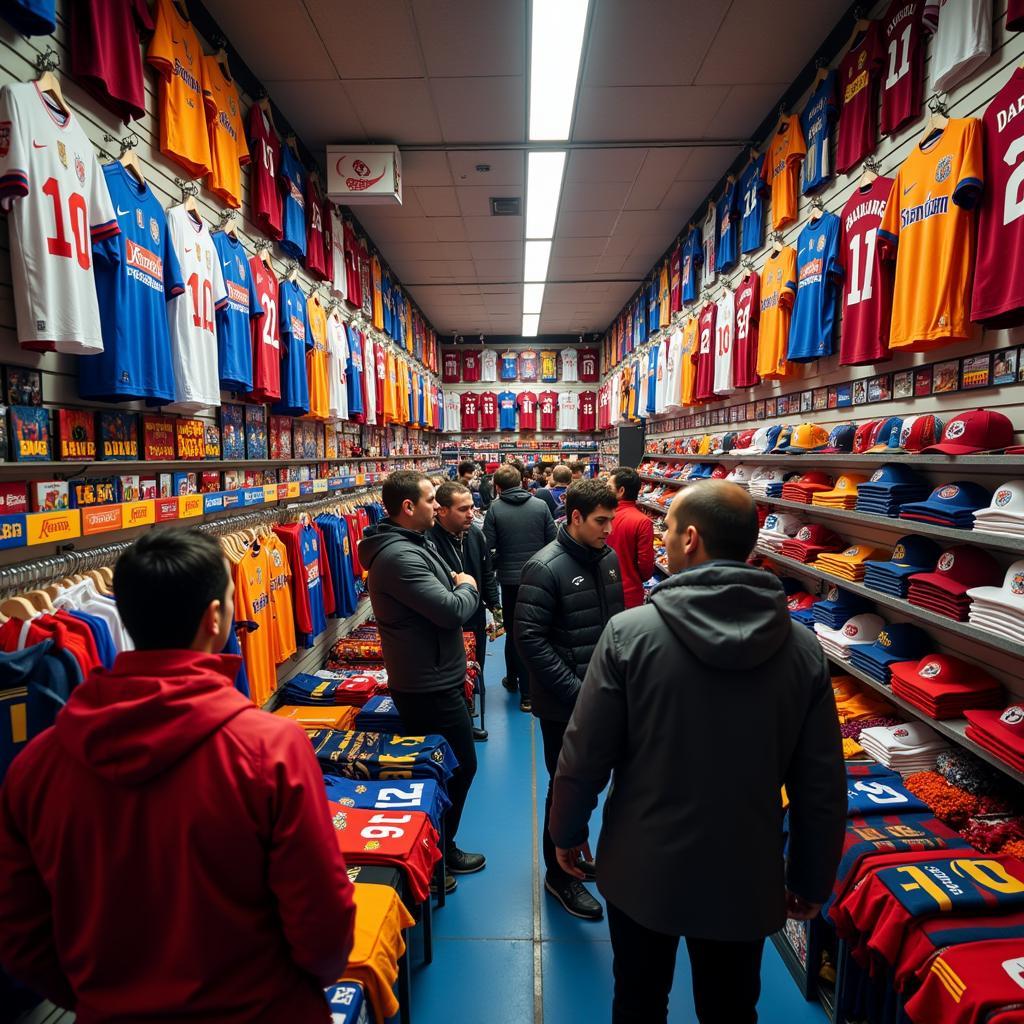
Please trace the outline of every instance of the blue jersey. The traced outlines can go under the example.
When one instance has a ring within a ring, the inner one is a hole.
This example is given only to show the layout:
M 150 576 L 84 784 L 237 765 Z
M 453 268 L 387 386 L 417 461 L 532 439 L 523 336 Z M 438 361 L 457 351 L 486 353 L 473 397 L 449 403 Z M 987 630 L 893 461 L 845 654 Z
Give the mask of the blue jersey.
M 324 538 L 331 572 L 335 602 L 335 615 L 343 619 L 355 613 L 358 598 L 356 592 L 348 527 L 346 520 L 342 517 L 330 514 L 324 514 L 317 517 L 316 521 Z
M 359 1024 L 367 1019 L 365 994 L 361 985 L 355 982 L 342 982 L 326 988 L 325 993 L 328 1006 L 330 1010 L 332 1024 Z
M 716 204 L 717 210 L 718 236 L 716 250 L 716 270 L 720 272 L 730 270 L 736 263 L 738 258 L 737 249 L 739 226 L 737 222 L 737 210 L 738 190 L 734 181 L 726 185 L 726 191 Z
M 426 424 L 426 403 L 427 399 L 426 382 L 422 374 L 418 374 L 418 381 L 417 395 L 418 401 L 418 422 L 425 427 Z
M 55 0 L 4 0 L 0 5 L 0 15 L 21 33 L 25 35 L 50 35 L 56 30 Z
M 349 347 L 348 369 L 347 376 L 347 391 L 349 416 L 364 414 L 362 380 L 364 370 L 362 359 L 362 336 L 354 329 L 346 324 Z
M 281 159 L 280 176 L 284 187 L 282 200 L 283 236 L 279 244 L 288 255 L 297 259 L 305 259 L 307 240 L 305 206 L 306 172 L 302 164 L 296 156 L 289 145 L 282 145 L 281 150 Z
M 178 259 L 170 240 L 164 210 L 148 186 L 139 183 L 118 161 L 102 167 L 121 232 L 94 245 L 94 273 L 103 337 L 103 352 L 77 360 L 79 371 L 79 392 L 82 398 L 110 401 L 144 399 L 151 405 L 174 402 L 175 390 L 166 302 L 185 291 Z
M 805 140 L 807 152 L 802 169 L 802 193 L 807 194 L 814 192 L 832 178 L 834 173 L 830 157 L 829 143 L 831 127 L 837 115 L 836 92 L 836 74 L 830 70 L 808 101 L 801 116 L 801 125 Z
M 306 298 L 296 282 L 284 280 L 280 282 L 278 295 L 282 367 L 282 399 L 272 407 L 275 413 L 290 415 L 306 415 L 309 411 L 309 402 L 306 351 L 312 344 L 312 335 L 308 318 Z
M 500 358 L 500 365 L 499 376 L 501 381 L 511 382 L 516 380 L 518 375 L 518 355 L 514 352 L 504 352 Z
M 247 256 L 240 242 L 225 232 L 217 232 L 212 236 L 221 264 L 228 300 L 226 305 L 217 312 L 217 327 L 220 385 L 225 390 L 250 392 L 253 386 L 251 318 L 263 315 Z
M 444 789 L 438 781 L 431 779 L 406 780 L 402 779 L 373 780 L 369 779 L 350 779 L 340 775 L 324 774 L 324 783 L 328 798 L 343 805 L 363 809 L 405 813 L 416 812 L 425 813 L 435 828 L 440 832 L 441 820 L 451 803 Z M 395 709 L 391 696 L 377 696 L 369 700 L 356 720 L 358 729 L 364 713 L 382 705 Z M 381 716 L 386 718 L 391 727 L 364 731 L 401 735 L 401 725 L 391 716 Z
M 320 538 L 314 526 L 306 525 L 300 529 L 300 544 L 302 559 L 302 571 L 309 594 L 309 599 L 313 637 L 317 636 L 326 629 L 326 617 L 324 607 L 323 581 L 320 574 L 319 560 L 320 556 Z
M 745 254 L 758 250 L 763 246 L 764 236 L 766 198 L 769 188 L 761 176 L 765 156 L 761 155 L 751 162 L 741 175 L 738 186 L 741 209 L 741 252 Z
M 636 313 L 634 321 L 636 332 L 636 344 L 640 345 L 647 341 L 648 333 L 648 325 L 646 301 L 646 289 L 642 289 L 636 304 Z
M 516 421 L 517 399 L 516 393 L 509 391 L 503 391 L 498 395 L 499 413 L 499 426 L 501 430 L 515 431 L 516 427 Z
M 647 373 L 647 387 L 643 404 L 647 414 L 654 414 L 656 410 L 656 395 L 659 355 L 662 345 L 654 344 L 648 352 Z
M 692 228 L 683 244 L 681 254 L 681 297 L 683 303 L 691 303 L 696 299 L 698 292 L 699 269 L 703 259 L 703 249 L 700 229 Z
M 825 212 L 816 221 L 807 224 L 799 235 L 797 246 L 797 290 L 791 322 L 787 358 L 791 361 L 810 361 L 833 353 L 833 332 L 839 285 L 844 273 L 838 261 L 840 221 L 836 215 Z
M 383 328 L 388 337 L 394 338 L 394 302 L 392 290 L 392 283 L 389 274 L 385 272 L 382 275 L 382 281 L 381 290 L 382 294 Z
M 658 330 L 660 325 L 660 310 L 658 292 L 658 285 L 657 276 L 648 283 L 646 290 L 646 295 L 648 326 L 648 334 L 652 334 Z

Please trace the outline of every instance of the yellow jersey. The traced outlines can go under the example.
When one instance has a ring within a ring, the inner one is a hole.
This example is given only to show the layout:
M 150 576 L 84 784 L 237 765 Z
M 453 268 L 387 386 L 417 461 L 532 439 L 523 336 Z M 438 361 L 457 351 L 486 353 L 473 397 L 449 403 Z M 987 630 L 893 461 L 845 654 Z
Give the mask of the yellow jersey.
M 382 285 L 382 271 L 379 259 L 375 253 L 371 258 L 371 277 L 373 293 L 372 314 L 372 324 L 378 330 L 384 330 L 384 309 Z
M 681 384 L 680 404 L 684 407 L 692 406 L 694 402 L 694 396 L 698 347 L 699 317 L 691 316 L 686 322 L 683 329 Z
M 310 416 L 325 420 L 329 417 L 329 392 L 327 362 L 327 319 L 326 312 L 315 293 L 307 301 L 307 311 L 310 327 L 312 345 L 307 350 L 306 354 Z
M 783 379 L 790 369 L 786 359 L 791 314 L 797 288 L 797 269 L 796 252 L 793 247 L 786 247 L 776 256 L 769 255 L 762 269 L 760 277 L 760 312 L 756 372 L 763 379 Z
M 772 224 L 775 231 L 795 220 L 797 215 L 800 172 L 800 166 L 806 154 L 806 146 L 798 115 L 794 114 L 784 118 L 772 140 L 762 168 L 762 177 L 771 188 L 771 204 Z
M 241 207 L 241 167 L 251 161 L 241 116 L 241 111 L 237 88 L 233 80 L 229 79 L 215 57 L 209 55 L 205 60 L 207 92 L 205 96 L 211 156 L 211 171 L 208 181 L 209 189 L 229 206 L 236 209 Z

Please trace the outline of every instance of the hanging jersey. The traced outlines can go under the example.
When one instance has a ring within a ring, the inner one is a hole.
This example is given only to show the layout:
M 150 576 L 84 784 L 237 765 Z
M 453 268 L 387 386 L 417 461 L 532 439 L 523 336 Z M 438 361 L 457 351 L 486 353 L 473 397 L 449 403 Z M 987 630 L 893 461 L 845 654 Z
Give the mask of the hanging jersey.
M 518 355 L 514 352 L 505 352 L 501 354 L 500 365 L 500 379 L 504 382 L 508 382 L 515 381 L 518 376 Z
M 716 259 L 717 241 L 717 212 L 713 203 L 709 203 L 706 214 L 701 227 L 701 244 L 702 248 L 701 267 L 701 288 L 709 287 L 715 280 L 717 269 Z
M 480 418 L 482 431 L 492 431 L 497 429 L 497 424 L 498 402 L 497 395 L 491 392 L 483 392 L 480 397 Z
M 13 290 L 19 342 L 31 350 L 88 354 L 102 351 L 103 342 L 92 263 L 92 245 L 120 232 L 107 185 L 93 149 L 74 114 L 65 115 L 31 82 L 4 86 L 0 92 L 0 201 L 9 218 Z
M 368 424 L 378 424 L 377 379 L 377 362 L 375 345 L 370 333 L 366 331 L 363 336 L 363 357 L 364 413 Z M 328 318 L 328 363 L 330 358 L 330 344 L 329 340 L 330 326 L 330 318 Z M 330 379 L 330 368 L 328 374 Z
M 796 250 L 786 246 L 777 256 L 768 256 L 762 269 L 760 280 L 760 310 L 758 344 L 757 373 L 762 379 L 780 379 L 786 376 L 788 369 L 786 357 L 789 336 L 791 312 L 797 289 L 797 271 Z
M 989 0 L 927 0 L 924 17 L 928 25 L 936 26 L 933 42 L 931 77 L 933 90 L 937 92 L 949 92 L 972 75 L 990 57 L 992 46 L 993 2 Z
M 149 187 L 138 182 L 120 162 L 102 167 L 112 205 L 120 214 L 117 219 L 121 233 L 94 244 L 95 283 L 103 334 L 103 351 L 78 362 L 80 396 L 108 402 L 142 398 L 152 405 L 173 402 L 175 392 L 167 309 L 167 301 L 185 290 L 176 255 L 170 243 L 165 212 Z
M 517 398 L 516 393 L 509 391 L 503 391 L 498 395 L 499 411 L 499 424 L 501 430 L 514 431 L 516 428 L 516 420 Z
M 542 382 L 554 382 L 558 380 L 557 358 L 558 354 L 552 350 L 543 350 L 540 354 L 540 374 Z
M 282 192 L 282 205 L 283 233 L 280 244 L 282 249 L 291 257 L 301 260 L 306 257 L 306 212 L 305 207 L 306 171 L 290 146 L 286 145 L 281 148 L 281 163 L 279 171 L 279 186 Z
M 812 194 L 833 177 L 829 148 L 831 129 L 836 117 L 836 75 L 834 71 L 829 71 L 808 100 L 801 117 L 801 124 L 807 151 L 802 170 L 802 193 Z
M 519 431 L 535 431 L 537 427 L 537 413 L 538 401 L 535 393 L 527 391 L 519 393 L 518 398 L 519 420 Z
M 361 283 L 359 271 L 358 242 L 350 222 L 344 221 L 343 226 L 344 248 L 346 272 L 346 299 L 355 308 L 361 308 L 362 302 Z
M 877 100 L 884 58 L 880 33 L 880 22 L 871 22 L 869 27 L 855 42 L 841 62 L 838 72 L 840 94 L 840 112 L 837 154 L 837 168 L 845 174 L 876 149 L 877 142 Z
M 349 356 L 347 336 L 344 323 L 335 311 L 327 319 L 329 415 L 334 419 L 348 419 L 347 368 Z M 378 356 L 384 354 L 379 350 Z
M 197 222 L 181 205 L 168 210 L 167 219 L 171 242 L 177 256 L 185 284 L 185 292 L 171 299 L 168 305 L 175 383 L 175 404 L 181 411 L 194 411 L 220 405 L 216 316 L 227 304 L 228 298 L 220 260 L 205 222 Z
M 497 365 L 498 359 L 496 351 L 484 349 L 480 355 L 481 374 L 480 379 L 483 382 L 497 382 Z
M 307 313 L 310 332 L 309 336 L 311 344 L 307 346 L 306 356 L 309 397 L 309 414 L 316 418 L 326 420 L 329 416 L 329 393 L 327 373 L 327 318 L 325 310 L 315 293 L 307 301 Z
M 237 621 L 248 624 L 249 628 L 241 631 L 240 640 L 247 670 L 252 700 L 259 707 L 268 701 L 277 685 L 275 664 L 276 641 L 271 594 L 271 562 L 266 548 L 261 544 L 258 550 L 249 547 L 236 565 L 234 574 L 236 591 L 235 604 Z
M 473 383 L 481 382 L 481 372 L 480 353 L 476 351 L 467 351 L 462 354 L 462 382 Z
M 253 157 L 250 179 L 252 217 L 257 227 L 269 238 L 276 240 L 282 237 L 282 200 L 277 181 L 281 157 L 281 144 L 269 120 L 257 102 L 250 107 L 248 118 L 248 131 Z
M 330 280 L 328 269 L 328 241 L 325 230 L 324 213 L 324 203 L 320 190 L 312 176 L 308 176 L 306 188 L 306 268 L 311 275 L 320 280 Z M 379 287 L 377 293 L 379 304 Z
M 657 274 L 648 282 L 646 290 L 647 314 L 647 321 L 648 337 L 659 329 L 659 313 Z
M 461 399 L 458 393 L 447 391 L 444 395 L 443 429 L 447 432 L 458 432 L 462 430 L 461 405 Z
M 457 383 L 460 379 L 460 361 L 458 352 L 454 351 L 446 351 L 443 355 L 443 370 L 442 379 L 444 383 Z
M 519 353 L 519 372 L 520 380 L 524 382 L 536 382 L 539 377 L 539 357 L 536 350 L 528 349 Z
M 714 387 L 714 366 L 717 310 L 715 303 L 709 302 L 702 307 L 699 317 L 699 341 L 694 357 L 696 364 L 694 401 L 698 403 L 707 401 L 713 397 Z
M 599 378 L 599 354 L 597 349 L 586 348 L 578 351 L 579 380 L 586 383 L 597 382 Z
M 371 258 L 371 283 L 373 291 L 373 309 L 372 324 L 378 330 L 385 330 L 384 303 L 383 295 L 384 289 L 382 267 L 378 256 L 374 254 Z M 390 335 L 390 330 L 386 333 Z
M 763 171 L 765 158 L 763 153 L 751 161 L 740 175 L 739 187 L 741 210 L 741 252 L 745 254 L 756 251 L 762 247 L 764 239 L 765 211 L 765 197 L 769 191 Z
M 665 411 L 670 411 L 679 408 L 681 400 L 682 378 L 682 359 L 683 337 L 682 331 L 677 328 L 670 334 L 665 354 Z
M 56 9 L 55 0 L 6 0 L 0 9 L 0 15 L 19 32 L 27 36 L 52 34 L 56 27 Z
M 344 227 L 339 213 L 333 203 L 327 202 L 330 209 L 330 228 L 332 259 L 332 291 L 342 299 L 346 298 L 347 280 L 344 243 Z
M 281 363 L 278 281 L 276 275 L 258 257 L 252 257 L 249 263 L 254 292 L 260 312 L 253 317 L 251 325 L 253 372 L 253 389 L 251 395 L 256 401 L 277 402 L 281 397 Z
M 718 237 L 716 255 L 717 270 L 721 272 L 730 271 L 736 264 L 738 257 L 738 247 L 740 227 L 737 208 L 739 191 L 735 182 L 728 182 L 723 196 L 718 200 L 716 209 L 718 225 Z
M 273 654 L 275 664 L 280 664 L 296 652 L 296 644 L 291 587 L 292 574 L 285 546 L 278 536 L 271 534 L 263 538 L 262 543 L 267 553 L 270 575 L 270 591 L 273 627 Z
M 578 430 L 578 419 L 579 403 L 577 393 L 567 391 L 560 394 L 558 400 L 558 430 L 571 432 Z
M 671 253 L 669 261 L 670 315 L 680 311 L 682 307 L 682 243 L 677 241 Z
M 772 227 L 777 230 L 796 220 L 798 205 L 798 186 L 801 162 L 806 154 L 806 147 L 798 116 L 790 115 L 783 119 L 771 142 L 762 167 L 762 177 L 771 190 Z
M 540 430 L 545 431 L 553 431 L 557 429 L 559 395 L 555 391 L 541 392 L 539 397 L 540 411 Z
M 657 410 L 657 387 L 661 357 L 660 345 L 652 344 L 648 352 L 646 367 L 644 393 L 642 399 L 642 415 L 653 415 Z
M 478 394 L 467 392 L 461 395 L 461 430 L 466 431 L 479 431 L 479 406 L 480 400 Z
M 276 413 L 290 415 L 306 415 L 309 411 L 309 397 L 306 361 L 306 350 L 309 344 L 310 332 L 306 300 L 298 284 L 293 281 L 285 280 L 279 283 L 278 295 L 280 324 L 282 393 L 280 403 L 273 408 Z
M 239 241 L 223 231 L 212 235 L 224 281 L 228 302 L 217 312 L 217 327 L 220 385 L 224 390 L 250 392 L 253 386 L 252 351 L 252 318 L 262 315 L 264 309 L 260 305 L 244 248 Z
M 925 52 L 923 15 L 926 0 L 892 0 L 883 19 L 885 49 L 882 90 L 881 132 L 886 135 L 894 133 L 906 124 L 920 116 L 923 98 Z
M 734 390 L 733 375 L 735 344 L 735 294 L 726 288 L 717 302 L 715 336 L 714 382 L 713 388 L 715 395 L 728 395 Z
M 560 353 L 562 372 L 562 381 L 568 383 L 575 383 L 579 381 L 578 362 L 579 364 L 579 355 L 577 351 L 570 348 L 565 348 Z
M 597 429 L 596 419 L 597 413 L 597 397 L 594 391 L 585 391 L 578 394 L 578 430 L 582 432 L 592 432 Z
M 312 627 L 311 633 L 314 638 L 326 629 L 324 582 L 320 570 L 320 534 L 312 525 L 306 525 L 299 528 L 299 537 L 302 560 L 301 573 L 308 593 Z
M 839 249 L 840 219 L 833 214 L 825 212 L 815 221 L 808 223 L 799 234 L 797 245 L 797 290 L 790 329 L 787 358 L 791 361 L 809 361 L 832 354 L 837 291 L 843 275 L 838 257 Z
M 681 382 L 680 403 L 684 408 L 696 404 L 695 392 L 696 382 L 697 359 L 699 354 L 699 333 L 700 319 L 699 315 L 693 315 L 684 323 L 681 356 L 681 367 L 680 374 Z
M 358 330 L 346 325 L 346 330 L 348 334 L 349 354 L 347 373 L 348 405 L 350 418 L 359 417 L 358 422 L 362 422 L 364 411 L 363 395 L 364 391 L 363 375 L 364 371 L 362 349 L 362 335 Z
M 733 370 L 733 382 L 737 388 L 753 387 L 761 382 L 756 372 L 759 318 L 760 314 L 760 278 L 756 272 L 750 271 L 741 281 L 735 293 L 735 319 L 736 323 L 734 339 Z
M 207 185 L 228 207 L 241 208 L 241 167 L 250 163 L 250 155 L 243 128 L 238 91 L 235 82 L 227 77 L 220 63 L 212 55 L 205 58 L 206 90 L 205 98 L 211 157 L 211 170 Z

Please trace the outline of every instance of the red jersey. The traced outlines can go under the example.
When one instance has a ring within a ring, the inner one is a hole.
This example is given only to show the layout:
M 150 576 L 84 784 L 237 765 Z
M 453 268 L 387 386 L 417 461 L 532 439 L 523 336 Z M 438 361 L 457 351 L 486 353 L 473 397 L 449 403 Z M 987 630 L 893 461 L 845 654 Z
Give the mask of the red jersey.
M 277 184 L 277 175 L 280 167 L 281 147 L 279 138 L 258 103 L 253 103 L 248 114 L 248 129 L 252 159 L 250 185 L 253 206 L 252 219 L 263 233 L 269 238 L 279 240 L 282 236 L 282 199 Z
M 596 430 L 597 398 L 596 393 L 592 391 L 586 391 L 579 394 L 578 426 L 578 430 L 582 432 L 591 432 Z
M 464 382 L 475 383 L 480 381 L 481 371 L 481 354 L 477 351 L 467 351 L 462 354 L 462 379 Z
M 496 394 L 492 392 L 483 392 L 480 397 L 480 419 L 482 431 L 492 431 L 497 429 L 498 421 L 498 399 Z
M 359 262 L 359 243 L 354 230 L 350 222 L 346 221 L 344 225 L 344 242 L 346 285 L 346 297 L 349 304 L 357 308 L 361 308 L 363 304 L 362 287 Z
M 682 307 L 681 276 L 681 245 L 678 241 L 672 252 L 670 258 L 670 308 L 671 314 L 680 311 Z
M 479 430 L 479 396 L 470 392 L 461 394 L 461 428 L 463 432 Z
M 893 178 L 879 177 L 864 189 L 855 189 L 841 212 L 839 256 L 845 275 L 844 281 L 840 355 L 840 365 L 863 365 L 882 361 L 891 357 L 888 348 L 893 280 L 892 263 L 876 258 L 877 235 L 891 190 Z
M 752 387 L 761 383 L 756 371 L 758 330 L 760 307 L 760 276 L 751 270 L 741 281 L 735 293 L 735 315 L 736 321 L 733 362 L 733 385 L 738 388 Z
M 460 362 L 459 353 L 455 351 L 445 351 L 443 355 L 443 383 L 457 383 L 460 379 Z
M 714 340 L 716 331 L 717 303 L 709 302 L 702 308 L 699 318 L 699 343 L 693 357 L 696 367 L 694 402 L 702 402 L 713 398 L 715 347 Z
M 921 113 L 924 87 L 925 29 L 923 18 L 925 0 L 892 0 L 884 18 L 885 76 L 882 83 L 882 99 L 881 132 L 886 135 L 893 133 L 909 121 L 916 119 Z
M 540 414 L 540 427 L 542 431 L 556 431 L 558 408 L 558 393 L 551 391 L 539 394 Z
M 306 199 L 307 235 L 306 268 L 313 276 L 323 280 L 331 280 L 328 259 L 331 249 L 325 229 L 323 198 L 312 174 L 307 179 Z
M 1008 30 L 1015 31 L 1024 31 L 1024 0 L 1009 0 L 1007 11 L 1007 15 L 1006 26 Z
M 599 354 L 597 349 L 581 349 L 578 354 L 578 374 L 580 382 L 596 382 L 599 378 Z
M 877 142 L 877 99 L 884 57 L 878 22 L 872 22 L 869 28 L 853 45 L 840 64 L 838 75 L 840 94 L 840 116 L 837 155 L 837 168 L 842 174 L 847 172 L 875 150 Z
M 279 284 L 275 274 L 256 256 L 249 260 L 253 283 L 253 288 L 264 313 L 251 319 L 253 366 L 253 388 L 250 394 L 256 401 L 266 402 L 277 401 L 281 399 L 279 302 L 278 298 Z
M 1008 81 L 988 106 L 982 118 L 986 186 L 981 203 L 971 320 L 1002 328 L 1017 326 L 1024 323 L 1024 68 L 1017 67 Z
M 387 377 L 387 356 L 383 345 L 379 344 L 375 346 L 375 364 L 374 371 L 376 379 L 376 407 L 379 423 L 385 422 L 383 416 L 386 408 L 385 393 L 385 388 Z M 364 367 L 364 372 L 369 372 L 369 368 Z
M 519 416 L 519 431 L 535 431 L 537 427 L 537 415 L 538 399 L 535 393 L 526 391 L 518 394 Z
M 606 429 L 610 424 L 610 406 L 611 400 L 609 384 L 605 384 L 600 390 L 599 397 L 599 414 L 598 425 L 599 429 Z

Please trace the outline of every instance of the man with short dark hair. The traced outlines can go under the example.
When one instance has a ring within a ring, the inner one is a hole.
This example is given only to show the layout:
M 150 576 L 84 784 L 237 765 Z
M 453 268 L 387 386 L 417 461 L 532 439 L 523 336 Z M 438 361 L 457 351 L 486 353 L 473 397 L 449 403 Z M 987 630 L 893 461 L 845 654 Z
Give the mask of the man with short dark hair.
M 113 574 L 117 608 L 136 649 L 118 654 L 112 669 L 97 668 L 72 693 L 51 727 L 33 739 L 11 763 L 0 796 L 0 963 L 11 975 L 84 1021 L 116 1020 L 148 1024 L 172 1018 L 242 1024 L 258 1019 L 321 1024 L 329 1017 L 322 989 L 342 976 L 352 944 L 355 913 L 351 886 L 332 826 L 323 779 L 308 739 L 297 725 L 259 710 L 233 687 L 240 658 L 220 654 L 232 623 L 234 587 L 225 557 L 214 540 L 197 532 L 164 529 L 146 534 L 122 555 Z
M 654 534 L 652 521 L 637 505 L 642 480 L 635 469 L 621 465 L 613 470 L 610 477 L 610 485 L 616 494 L 618 501 L 613 527 L 607 543 L 617 551 L 622 575 L 626 608 L 636 607 L 644 602 L 644 582 L 652 577 L 654 570 Z
M 476 464 L 472 461 L 467 460 L 459 463 L 457 470 L 458 481 L 468 487 L 476 471 Z
M 571 486 L 566 493 L 566 524 L 559 529 L 556 539 L 540 551 L 523 568 L 514 641 L 529 672 L 533 714 L 539 719 L 549 783 L 545 806 L 543 849 L 546 870 L 545 887 L 569 913 L 586 920 L 600 920 L 603 909 L 578 879 L 560 867 L 548 827 L 551 804 L 551 789 L 564 734 L 592 653 L 608 620 L 623 609 L 623 593 L 617 555 L 607 544 L 618 500 L 606 485 L 598 481 L 582 481 Z M 592 864 L 586 870 L 592 876 Z
M 584 479 L 586 468 L 585 464 L 581 461 L 576 460 L 569 463 L 568 467 L 570 471 L 572 484 Z
M 551 471 L 551 485 L 537 490 L 536 496 L 547 503 L 553 517 L 562 515 L 564 511 L 564 504 L 565 494 L 568 488 L 572 483 L 572 473 L 568 466 L 560 464 L 553 467 Z
M 479 591 L 473 575 L 450 570 L 427 535 L 434 523 L 437 506 L 433 484 L 420 472 L 407 470 L 390 473 L 382 488 L 382 500 L 389 517 L 366 530 L 358 550 L 360 562 L 368 570 L 367 587 L 380 634 L 389 687 L 404 728 L 414 735 L 437 734 L 444 736 L 460 764 L 447 783 L 451 805 L 446 815 L 446 892 L 454 891 L 456 883 L 452 875 L 473 873 L 485 867 L 484 855 L 460 850 L 456 844 L 459 823 L 477 765 L 471 719 L 463 691 L 467 665 L 462 629 L 479 607 Z
M 667 515 L 666 549 L 673 576 L 653 589 L 647 604 L 616 617 L 602 634 L 566 733 L 555 779 L 550 828 L 564 871 L 579 878 L 578 860 L 589 855 L 588 820 L 612 772 L 616 781 L 607 798 L 597 860 L 597 885 L 607 901 L 614 962 L 613 1024 L 666 1021 L 679 937 L 686 937 L 697 1017 L 704 1024 L 752 1024 L 756 1019 L 763 940 L 790 919 L 811 920 L 830 894 L 844 841 L 847 809 L 846 778 L 828 664 L 812 633 L 789 618 L 784 590 L 776 576 L 746 564 L 759 528 L 751 496 L 735 484 L 710 480 L 679 491 Z M 788 850 L 784 850 L 782 785 L 790 800 Z

